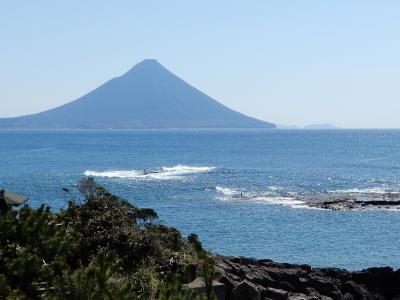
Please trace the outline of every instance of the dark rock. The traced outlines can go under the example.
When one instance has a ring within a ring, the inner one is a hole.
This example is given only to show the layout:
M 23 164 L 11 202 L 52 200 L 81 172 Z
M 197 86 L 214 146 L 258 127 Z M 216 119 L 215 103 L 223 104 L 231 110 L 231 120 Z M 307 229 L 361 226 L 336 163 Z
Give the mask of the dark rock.
M 258 260 L 260 264 L 269 263 L 274 262 L 270 259 L 262 259 Z
M 268 273 L 264 272 L 261 270 L 262 271 L 255 272 L 249 273 L 251 274 L 246 274 L 246 278 L 247 280 L 252 282 L 263 287 L 277 287 L 280 285 L 273 279 L 272 279 Z
M 375 292 L 374 291 L 373 296 L 372 298 L 378 300 L 384 300 L 388 299 L 384 296 L 384 294 L 380 292 Z
M 355 300 L 355 297 L 353 295 L 349 293 L 346 293 L 344 294 L 342 299 L 345 300 Z
M 303 286 L 299 279 L 307 275 L 307 272 L 302 269 L 298 268 L 293 268 L 293 266 L 289 266 L 291 267 L 287 269 L 281 268 L 271 268 L 267 267 L 263 269 L 275 282 L 275 286 L 288 291 L 293 292 L 299 289 Z
M 261 300 L 261 296 L 259 291 L 256 285 L 250 282 L 246 281 L 242 281 L 241 283 L 232 290 L 229 296 L 228 300 L 245 300 L 243 299 L 250 300 Z
M 323 295 L 322 295 L 318 298 L 316 299 L 327 300 L 333 300 L 333 298 Z
M 363 300 L 372 299 L 371 294 L 364 286 L 353 281 L 347 281 L 344 286 L 345 292 L 346 292 L 353 295 L 355 299 L 356 300 Z
M 339 291 L 334 291 L 327 294 L 327 296 L 328 296 L 333 299 L 335 300 L 339 300 L 343 299 L 343 293 L 342 295 L 341 291 L 337 290 Z
M 342 269 L 334 268 L 323 268 L 325 269 L 320 269 L 320 270 L 324 276 L 327 276 L 332 278 L 336 278 L 340 280 L 341 281 L 347 281 L 351 279 L 351 277 L 350 272 L 347 271 Z
M 249 265 L 258 265 L 260 264 L 258 260 L 252 258 L 240 257 L 239 258 L 239 264 L 244 265 L 242 264 Z
M 337 291 L 339 289 L 338 288 L 330 277 L 323 277 L 319 275 L 317 275 L 311 274 L 310 278 L 310 282 L 311 286 L 315 288 L 320 294 L 328 294 L 331 292 Z
M 360 283 L 368 287 L 372 290 L 377 291 L 381 291 L 386 298 L 390 299 L 394 297 L 395 295 L 400 294 L 400 272 L 398 271 L 394 272 L 392 268 L 388 267 L 384 267 L 382 268 L 371 268 L 357 272 L 354 272 L 351 277 L 353 281 Z
M 265 298 L 267 297 L 271 299 L 282 300 L 286 300 L 289 294 L 288 293 L 288 292 L 281 289 L 269 288 L 267 288 L 262 291 L 262 297 Z
M 342 300 L 374 299 L 379 300 L 392 299 L 400 294 L 400 271 L 394 271 L 390 268 L 373 268 L 356 272 L 333 268 L 312 268 L 307 265 L 282 264 L 268 260 L 247 259 L 242 257 L 217 257 L 217 270 L 221 276 L 221 281 L 226 285 L 227 295 L 227 299 L 253 299 L 242 295 L 246 292 L 252 292 L 256 300 L 259 294 L 262 299 L 290 299 L 294 300 L 307 299 Z
M 227 275 L 224 275 L 220 277 L 219 282 L 223 283 L 225 286 L 225 288 L 228 295 L 238 284 L 238 283 L 234 281 L 231 277 Z
M 355 300 L 354 296 L 352 294 L 346 293 L 343 295 L 343 300 Z
M 296 287 L 290 283 L 291 282 L 284 280 L 286 281 L 281 281 L 279 282 L 279 286 L 283 289 L 289 292 L 294 292 L 299 289 L 298 288 L 294 288 Z
M 332 210 L 354 210 L 377 209 L 400 209 L 400 193 L 397 192 L 395 193 L 390 192 L 386 193 L 363 193 L 345 192 L 347 193 L 321 194 L 313 195 L 307 198 L 306 205 L 323 209 Z
M 195 290 L 198 295 L 204 295 L 206 292 L 206 285 L 203 277 L 197 277 L 195 280 L 184 286 L 185 287 L 183 288 Z M 225 285 L 220 282 L 216 281 L 213 281 L 212 284 L 213 290 L 217 300 L 225 300 L 226 291 L 225 289 Z
M 308 296 L 314 296 L 319 297 L 320 295 L 317 290 L 311 287 L 307 287 L 306 289 L 305 287 L 305 291 Z
M 322 298 L 315 296 L 311 296 L 300 293 L 293 293 L 288 296 L 287 300 L 318 300 Z

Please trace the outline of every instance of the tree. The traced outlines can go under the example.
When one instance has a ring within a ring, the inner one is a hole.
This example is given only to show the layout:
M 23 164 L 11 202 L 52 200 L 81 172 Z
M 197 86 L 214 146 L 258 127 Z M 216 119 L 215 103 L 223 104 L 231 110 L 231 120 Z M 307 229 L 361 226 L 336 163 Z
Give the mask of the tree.
M 187 240 L 183 238 L 178 230 L 155 222 L 158 214 L 150 208 L 141 209 L 136 207 L 129 202 L 110 193 L 90 178 L 78 182 L 78 188 L 84 201 L 70 201 L 67 208 L 58 212 L 53 212 L 45 206 L 35 209 L 26 206 L 18 210 L 12 210 L 4 214 L 0 214 L 0 300 L 11 295 L 17 299 L 29 298 L 70 299 L 202 299 L 183 287 L 184 280 L 190 280 L 194 275 L 187 276 L 186 271 L 201 263 L 199 256 L 203 251 L 197 236 L 193 235 Z M 207 273 L 208 267 L 203 269 Z

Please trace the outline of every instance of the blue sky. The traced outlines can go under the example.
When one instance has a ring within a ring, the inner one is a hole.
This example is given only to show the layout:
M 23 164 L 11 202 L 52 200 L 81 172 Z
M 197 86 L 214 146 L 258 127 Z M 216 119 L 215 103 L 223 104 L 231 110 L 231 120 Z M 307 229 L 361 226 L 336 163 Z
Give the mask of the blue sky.
M 111 78 L 120 75 L 145 58 L 155 58 L 167 68 L 193 85 L 229 107 L 258 118 L 278 123 L 302 125 L 313 123 L 333 123 L 341 127 L 362 128 L 400 128 L 400 1 L 322 1 L 265 1 L 87 1 L 33 1 L 1 0 L 0 8 L 0 117 L 15 116 L 42 111 L 76 99 Z

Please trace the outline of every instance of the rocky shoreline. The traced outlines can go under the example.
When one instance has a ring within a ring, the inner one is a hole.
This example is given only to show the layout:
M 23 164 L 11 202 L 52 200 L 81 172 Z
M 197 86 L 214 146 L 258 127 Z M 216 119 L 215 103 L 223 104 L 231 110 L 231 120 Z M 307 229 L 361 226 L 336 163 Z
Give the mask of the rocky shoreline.
M 320 202 L 307 202 L 307 206 L 321 209 L 334 210 L 341 210 L 345 211 L 350 210 L 371 210 L 375 209 L 382 210 L 400 210 L 400 201 L 380 200 L 370 201 L 366 201 L 350 199 L 335 199 L 337 200 L 332 200 Z
M 351 272 L 343 269 L 333 268 L 313 268 L 308 265 L 299 265 L 273 262 L 272 260 L 263 259 L 259 260 L 241 257 L 235 257 L 217 256 L 216 270 L 221 275 L 219 281 L 225 285 L 226 300 L 265 300 L 269 299 L 286 300 L 309 300 L 314 299 L 335 300 L 344 299 L 348 300 L 371 299 L 400 299 L 400 270 L 396 271 L 389 267 L 375 268 Z
M 400 194 L 397 192 L 371 192 L 367 193 L 357 192 L 348 192 L 344 193 L 338 193 L 320 194 L 306 197 L 304 204 L 312 208 L 331 210 L 338 210 L 342 211 L 355 210 L 400 210 Z

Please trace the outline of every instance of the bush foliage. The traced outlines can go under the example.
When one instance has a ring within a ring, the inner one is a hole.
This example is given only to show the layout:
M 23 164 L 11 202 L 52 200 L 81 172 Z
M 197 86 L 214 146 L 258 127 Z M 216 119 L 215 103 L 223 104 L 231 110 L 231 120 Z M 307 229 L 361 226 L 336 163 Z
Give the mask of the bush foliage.
M 183 288 L 183 284 L 192 280 L 198 275 L 202 275 L 208 282 L 212 282 L 214 272 L 210 255 L 204 251 L 197 235 L 193 234 L 186 239 L 182 237 L 179 231 L 157 222 L 157 213 L 150 208 L 139 209 L 129 202 L 111 194 L 91 178 L 86 178 L 78 183 L 77 188 L 81 196 L 81 200 L 70 200 L 66 209 L 58 212 L 52 212 L 45 206 L 35 209 L 26 206 L 0 215 L 0 299 L 164 299 L 213 299 L 212 290 L 201 296 Z

